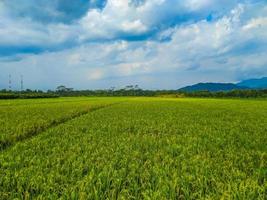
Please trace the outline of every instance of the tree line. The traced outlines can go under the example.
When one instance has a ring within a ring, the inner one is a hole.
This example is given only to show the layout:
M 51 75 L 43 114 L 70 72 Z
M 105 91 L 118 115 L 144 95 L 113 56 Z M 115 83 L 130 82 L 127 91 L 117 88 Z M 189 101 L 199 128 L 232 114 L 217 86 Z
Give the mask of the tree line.
M 46 92 L 39 90 L 32 90 L 28 89 L 24 91 L 16 91 L 0 90 L 0 99 L 26 99 L 43 98 L 56 98 L 60 97 L 59 95 L 54 92 Z
M 58 87 L 55 91 L 49 90 L 47 91 L 35 90 L 15 91 L 0 90 L 0 99 L 12 99 L 25 98 L 23 99 L 32 98 L 46 98 L 69 97 L 75 97 L 82 96 L 95 97 L 93 96 L 100 97 L 113 97 L 130 96 L 159 97 L 194 97 L 217 98 L 263 98 L 267 97 L 267 89 L 261 90 L 237 90 L 217 92 L 203 91 L 187 92 L 176 90 L 144 90 L 138 87 L 130 87 L 128 86 L 122 89 L 117 90 L 113 88 L 105 90 L 74 90 L 71 88 L 66 88 L 61 86 L 60 88 Z

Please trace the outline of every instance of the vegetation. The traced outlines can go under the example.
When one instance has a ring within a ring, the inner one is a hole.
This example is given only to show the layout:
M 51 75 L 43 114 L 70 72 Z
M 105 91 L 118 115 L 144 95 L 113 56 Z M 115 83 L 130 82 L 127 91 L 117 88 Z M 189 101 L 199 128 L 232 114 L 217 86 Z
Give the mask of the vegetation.
M 221 98 L 233 98 L 231 97 L 238 98 L 266 98 L 267 96 L 267 89 L 265 90 L 234 90 L 226 92 L 212 92 L 206 91 L 190 92 L 184 93 L 185 96 L 190 97 L 204 97 Z
M 87 113 L 92 110 L 98 109 L 113 103 L 113 101 L 103 99 L 96 101 L 93 99 L 89 99 L 79 98 L 70 100 L 65 98 L 56 101 L 51 99 L 50 101 L 46 100 L 47 101 L 33 100 L 12 102 L 14 101 L 0 101 L 0 150 L 6 148 L 16 142 L 32 136 L 37 134 L 48 128 L 65 122 L 71 119 L 82 115 Z
M 86 97 L 84 96 L 91 97 L 126 97 L 136 96 L 143 97 L 141 96 L 148 97 L 168 96 L 177 97 L 201 97 L 224 98 L 233 98 L 231 97 L 238 98 L 263 98 L 267 97 L 267 89 L 258 90 L 256 89 L 246 89 L 223 91 L 224 90 L 218 91 L 214 91 L 202 90 L 198 91 L 184 90 L 144 90 L 136 86 L 126 86 L 125 88 L 116 90 L 113 88 L 106 90 L 73 90 L 72 88 L 68 88 L 64 86 L 58 86 L 56 91 L 48 90 L 48 92 L 27 90 L 22 92 L 8 91 L 4 90 L 0 91 L 0 99 L 16 99 L 20 98 L 24 99 L 31 98 L 45 98 L 68 97 Z
M 42 108 L 49 113 L 54 109 L 53 114 L 48 114 L 52 119 L 58 111 L 69 110 L 75 105 L 81 109 L 86 104 L 90 107 L 95 106 L 110 105 L 93 111 L 45 130 L 26 140 L 14 142 L 10 147 L 2 151 L 0 155 L 0 193 L 1 199 L 136 199 L 266 199 L 267 193 L 267 101 L 261 100 L 236 100 L 169 98 L 61 98 L 55 99 L 0 101 L 0 117 L 6 117 L 0 124 L 6 128 L 0 131 L 12 135 L 14 125 L 9 122 L 16 118 L 18 127 L 40 111 L 41 115 L 45 114 Z M 38 117 L 30 123 L 38 124 Z M 2 111 L 8 107 L 14 109 Z M 62 104 L 64 109 L 57 109 Z M 67 111 L 60 116 L 68 115 Z M 20 112 L 21 118 L 17 118 Z
M 112 96 L 116 97 L 119 96 L 141 96 L 154 97 L 163 96 L 184 97 L 201 97 L 224 98 L 233 98 L 231 97 L 240 98 L 263 98 L 267 97 L 267 89 L 265 90 L 252 90 L 248 89 L 225 91 L 214 92 L 210 91 L 196 91 L 191 92 L 176 90 L 143 90 L 139 88 L 123 88 L 125 89 L 115 90 L 98 90 L 90 91 L 92 90 L 74 91 L 76 90 L 70 91 L 57 91 L 56 94 L 60 96 L 97 96 L 101 97 Z
M 11 91 L 3 90 L 1 91 L 0 92 L 0 99 L 28 99 L 45 98 L 55 98 L 59 97 L 59 95 L 55 93 L 51 92 L 36 91 L 28 90 L 21 92 L 15 91 Z

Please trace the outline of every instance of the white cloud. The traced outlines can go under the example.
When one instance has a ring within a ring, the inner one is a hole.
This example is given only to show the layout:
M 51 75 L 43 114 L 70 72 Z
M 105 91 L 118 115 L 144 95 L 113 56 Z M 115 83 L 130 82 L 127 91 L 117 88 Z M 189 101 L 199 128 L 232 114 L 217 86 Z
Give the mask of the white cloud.
M 212 3 L 212 1 L 210 0 L 188 0 L 190 1 L 186 1 L 186 6 L 191 10 L 197 10 L 211 5 Z
M 34 17 L 15 17 L 16 12 L 23 13 L 27 16 L 31 12 L 30 8 L 38 7 L 39 10 L 46 4 L 44 0 L 37 4 L 31 0 L 27 0 L 21 6 L 15 3 L 6 3 L 0 2 L 0 37 L 1 35 L 0 45 L 27 46 L 34 46 L 48 50 L 55 49 L 66 46 L 71 42 L 76 45 L 89 41 L 118 39 L 125 38 L 125 36 L 138 36 L 144 34 L 148 34 L 155 33 L 160 30 L 165 29 L 172 24 L 180 25 L 188 21 L 198 21 L 207 17 L 210 12 L 221 12 L 220 6 L 224 7 L 224 12 L 236 5 L 237 0 L 230 1 L 226 0 L 217 1 L 203 0 L 190 0 L 184 1 L 176 0 L 172 1 L 160 0 L 148 0 L 136 7 L 131 4 L 126 0 L 108 0 L 106 6 L 101 10 L 92 8 L 88 10 L 86 15 L 70 24 L 64 24 L 61 22 L 49 24 L 44 24 L 34 20 Z M 53 8 L 54 4 L 50 0 L 43 9 L 52 9 L 52 13 L 46 15 L 58 15 L 63 14 Z M 34 16 L 38 15 L 33 8 Z M 40 17 L 45 17 L 43 12 Z M 7 7 L 12 4 L 11 8 Z
M 138 7 L 133 7 L 123 0 L 111 0 L 103 11 L 90 10 L 85 17 L 77 23 L 70 26 L 65 24 L 50 24 L 45 27 L 28 20 L 29 24 L 24 26 L 26 21 L 12 21 L 0 20 L 0 27 L 6 27 L 10 24 L 14 24 L 13 29 L 0 30 L 1 44 L 14 44 L 21 43 L 53 45 L 77 39 L 78 46 L 56 52 L 48 52 L 38 55 L 22 56 L 23 60 L 11 62 L 1 62 L 1 71 L 8 73 L 21 73 L 25 75 L 25 85 L 34 85 L 39 88 L 54 88 L 61 83 L 76 88 L 107 88 L 114 85 L 119 86 L 123 84 L 138 84 L 142 87 L 150 88 L 154 86 L 158 88 L 177 88 L 183 85 L 203 81 L 235 81 L 248 76 L 267 75 L 267 60 L 266 56 L 267 46 L 267 39 L 266 35 L 267 27 L 266 19 L 267 15 L 266 10 L 267 6 L 255 7 L 245 4 L 240 4 L 223 16 L 210 22 L 203 20 L 187 24 L 179 24 L 164 30 L 158 34 L 159 40 L 127 41 L 118 39 L 109 41 L 84 43 L 85 40 L 96 39 L 112 39 L 120 32 L 131 32 L 142 33 L 148 31 L 154 21 L 148 22 L 158 10 L 163 5 L 168 1 L 160 0 L 150 0 Z M 206 1 L 191 1 L 192 9 L 201 9 L 206 4 L 214 2 Z M 1 81 L 3 75 L 0 75 L 0 86 L 5 84 Z M 27 80 L 27 73 L 32 77 Z M 169 39 L 161 43 L 164 38 Z
M 130 32 L 131 34 L 131 32 L 142 33 L 147 31 L 148 30 L 146 26 L 139 20 L 136 20 L 131 22 L 127 21 L 123 22 L 122 25 L 122 30 L 126 32 Z
M 243 29 L 246 30 L 258 28 L 261 28 L 262 26 L 266 27 L 267 25 L 267 17 L 261 17 L 259 18 L 254 18 L 250 20 L 247 24 L 243 26 Z

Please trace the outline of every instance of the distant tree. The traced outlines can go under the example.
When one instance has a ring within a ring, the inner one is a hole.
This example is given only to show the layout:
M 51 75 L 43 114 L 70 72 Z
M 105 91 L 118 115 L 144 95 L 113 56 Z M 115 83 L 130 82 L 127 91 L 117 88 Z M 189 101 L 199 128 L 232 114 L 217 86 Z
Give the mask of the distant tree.
M 61 85 L 57 87 L 56 90 L 58 92 L 69 92 L 73 91 L 73 88 L 67 88 L 66 86 L 62 85 Z
M 109 91 L 115 91 L 116 88 L 114 87 L 110 87 Z
M 130 90 L 134 89 L 134 86 L 133 85 L 129 85 L 124 88 L 126 90 Z
M 135 90 L 139 90 L 140 89 L 138 85 L 135 85 L 134 88 Z
M 27 93 L 31 93 L 34 92 L 30 89 L 26 89 L 25 92 Z
M 5 89 L 2 89 L 0 92 L 3 93 L 7 93 L 9 91 Z
M 61 92 L 67 91 L 65 90 L 67 89 L 66 86 L 62 85 L 58 86 L 56 89 L 56 91 Z

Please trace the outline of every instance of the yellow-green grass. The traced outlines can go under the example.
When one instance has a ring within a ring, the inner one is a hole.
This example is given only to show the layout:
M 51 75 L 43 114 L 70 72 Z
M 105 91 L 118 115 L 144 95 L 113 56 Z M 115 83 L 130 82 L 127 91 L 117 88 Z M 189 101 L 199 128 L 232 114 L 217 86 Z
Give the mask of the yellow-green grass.
M 94 111 L 53 127 L 30 138 L 16 143 L 9 148 L 2 151 L 0 155 L 0 195 L 2 199 L 133 199 L 267 199 L 267 101 L 247 100 L 188 99 L 146 98 L 133 98 L 123 99 L 110 98 L 108 102 L 121 102 Z M 83 105 L 82 101 L 75 103 Z M 97 103 L 101 99 L 95 99 Z

